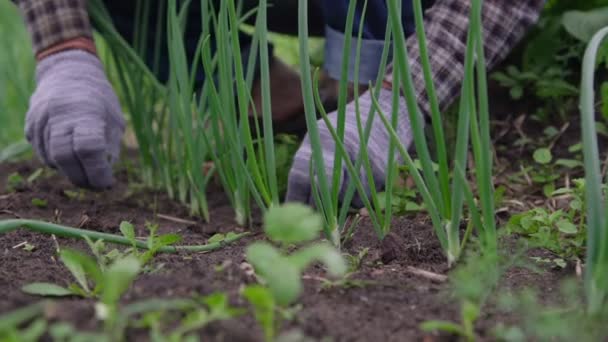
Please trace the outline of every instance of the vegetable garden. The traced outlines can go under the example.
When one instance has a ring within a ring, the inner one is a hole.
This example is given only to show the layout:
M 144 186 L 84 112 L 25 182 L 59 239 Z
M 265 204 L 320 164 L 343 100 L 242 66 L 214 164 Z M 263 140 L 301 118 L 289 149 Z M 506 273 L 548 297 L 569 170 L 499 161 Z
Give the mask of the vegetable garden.
M 431 104 L 430 124 L 424 125 L 415 96 L 398 1 L 387 0 L 390 12 L 380 74 L 392 63 L 394 75 L 393 97 L 405 96 L 415 138 L 411 150 L 401 144 L 395 131 L 398 112 L 383 113 L 375 98 L 383 84 L 381 78 L 369 86 L 375 106 L 370 116 L 380 118 L 391 138 L 385 189 L 376 188 L 366 146 L 370 139 L 371 121 L 357 120 L 361 148 L 353 159 L 344 146 L 344 112 L 348 97 L 347 66 L 339 83 L 337 126 L 332 125 L 319 92 L 319 73 L 314 62 L 318 45 L 308 37 L 308 1 L 298 0 L 299 37 L 288 38 L 268 33 L 268 1 L 261 0 L 256 10 L 244 11 L 238 1 L 222 1 L 219 9 L 201 0 L 202 31 L 192 63 L 185 49 L 182 31 L 189 2 L 138 0 L 132 45 L 116 31 L 102 2 L 89 0 L 90 14 L 96 27 L 99 50 L 130 122 L 128 141 L 116 170 L 117 184 L 109 191 L 93 192 L 75 188 L 53 170 L 44 168 L 28 154 L 27 143 L 10 141 L 0 152 L 0 290 L 0 341 L 120 341 L 133 340 L 178 341 L 218 340 L 235 341 L 368 341 L 378 339 L 394 341 L 528 341 L 598 341 L 608 338 L 608 203 L 604 195 L 608 158 L 605 147 L 608 137 L 608 83 L 603 81 L 608 65 L 608 2 L 599 0 L 576 4 L 566 1 L 549 1 L 537 26 L 499 69 L 486 70 L 481 22 L 483 0 L 472 0 L 461 98 L 448 111 L 440 112 L 425 43 L 422 0 L 413 0 L 426 88 Z M 273 133 L 269 68 L 269 41 L 294 55 L 281 57 L 300 69 L 308 133 L 313 149 L 310 173 L 326 175 L 317 122 L 318 117 L 328 125 L 335 142 L 336 158 L 332 174 L 314 178 L 311 206 L 282 202 L 290 162 L 298 139 Z M 24 109 L 32 79 L 14 77 L 0 66 L 0 115 Z M 142 56 L 152 50 L 158 61 L 163 33 L 169 46 L 169 79 L 165 85 L 153 77 L 158 64 L 147 65 Z M 259 72 L 262 101 L 257 120 L 250 120 L 255 65 Z M 352 48 L 359 52 L 362 33 L 345 41 L 343 65 L 360 65 L 359 53 L 350 61 Z M 238 36 L 241 29 L 251 33 L 254 42 L 248 54 L 241 54 Z M 345 31 L 353 31 L 356 2 L 350 2 Z M 213 80 L 197 87 L 197 69 Z M 157 32 L 146 31 L 153 14 L 157 12 Z M 0 53 L 7 65 L 21 59 Z M 338 191 L 346 173 L 348 180 L 345 192 Z M 211 47 L 209 36 L 216 37 L 217 46 Z

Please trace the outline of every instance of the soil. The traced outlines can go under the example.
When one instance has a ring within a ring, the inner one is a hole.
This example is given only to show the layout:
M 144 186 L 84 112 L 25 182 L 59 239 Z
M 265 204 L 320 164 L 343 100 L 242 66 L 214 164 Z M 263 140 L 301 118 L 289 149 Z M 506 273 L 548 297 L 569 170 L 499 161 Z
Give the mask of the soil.
M 370 249 L 353 279 L 369 281 L 364 287 L 339 287 L 324 289 L 318 278 L 324 275 L 320 267 L 313 267 L 305 276 L 305 292 L 300 301 L 302 307 L 295 320 L 284 325 L 284 329 L 297 328 L 316 340 L 329 337 L 337 341 L 421 341 L 450 340 L 448 336 L 425 334 L 417 327 L 428 319 L 459 320 L 457 303 L 448 296 L 448 285 L 411 273 L 411 267 L 443 275 L 448 272 L 446 262 L 426 217 L 396 217 L 390 235 L 380 244 L 369 222 L 363 221 L 352 239 L 344 246 L 345 252 L 356 254 L 366 247 Z M 21 218 L 40 219 L 107 233 L 119 233 L 117 227 L 122 220 L 129 220 L 145 234 L 142 228 L 146 222 L 157 222 L 162 232 L 176 232 L 184 237 L 183 244 L 203 244 L 212 234 L 243 230 L 234 224 L 232 210 L 219 192 L 210 195 L 212 219 L 208 224 L 189 216 L 187 209 L 171 200 L 163 193 L 147 192 L 132 192 L 127 185 L 126 172 L 118 173 L 118 182 L 112 190 L 98 193 L 85 192 L 82 198 L 69 198 L 63 191 L 77 190 L 59 175 L 47 172 L 30 186 L 13 193 L 6 193 L 6 177 L 14 171 L 27 176 L 40 167 L 36 162 L 2 165 L 0 175 L 0 219 Z M 255 281 L 241 267 L 244 261 L 244 246 L 263 237 L 254 226 L 252 236 L 212 253 L 188 255 L 159 255 L 154 262 L 164 264 L 160 272 L 142 275 L 124 297 L 125 303 L 150 298 L 170 298 L 187 297 L 193 294 L 207 295 L 219 290 L 229 294 L 233 305 L 247 306 L 238 295 L 240 287 Z M 23 285 L 33 282 L 50 282 L 65 285 L 72 277 L 56 258 L 57 246 L 89 250 L 83 241 L 60 238 L 19 230 L 0 237 L 0 314 L 40 300 L 19 291 Z M 200 333 L 206 340 L 247 341 L 262 341 L 262 332 L 251 317 L 247 315 L 207 327 Z M 100 328 L 94 317 L 94 301 L 73 298 L 59 301 L 60 307 L 53 319 L 67 320 L 83 330 Z M 556 281 L 563 276 L 563 272 L 546 272 L 541 275 L 525 269 L 516 269 L 507 274 L 508 288 L 519 288 L 533 284 L 545 289 L 545 294 L 550 294 Z M 495 317 L 490 313 L 477 324 L 480 337 L 490 338 L 489 331 L 495 324 Z M 157 213 L 194 221 L 195 224 L 178 223 L 160 218 Z M 147 340 L 144 332 L 133 329 L 128 332 L 134 340 Z M 34 198 L 44 199 L 49 204 L 45 209 L 31 205 Z M 16 247 L 26 241 L 35 248 L 31 251 Z M 218 272 L 213 269 L 218 265 L 224 265 L 224 271 Z
M 459 303 L 451 296 L 449 283 L 430 279 L 411 270 L 424 271 L 443 276 L 450 272 L 427 216 L 410 216 L 395 217 L 390 235 L 380 243 L 369 222 L 363 218 L 353 238 L 344 245 L 344 252 L 356 255 L 365 248 L 369 249 L 361 266 L 350 279 L 365 281 L 365 285 L 326 288 L 320 280 L 325 274 L 320 266 L 311 267 L 304 276 L 305 292 L 300 299 L 301 307 L 295 320 L 283 323 L 283 331 L 296 328 L 315 340 L 328 339 L 338 341 L 443 341 L 458 340 L 453 336 L 425 333 L 418 328 L 426 320 L 460 321 Z M 66 190 L 79 191 L 66 180 L 50 170 L 30 185 L 9 194 L 6 188 L 7 176 L 15 171 L 26 177 L 41 166 L 36 162 L 15 163 L 0 166 L 0 219 L 24 218 L 44 220 L 109 233 L 118 233 L 120 221 L 131 221 L 143 237 L 145 222 L 157 222 L 162 233 L 173 232 L 183 236 L 182 244 L 204 244 L 213 234 L 244 231 L 234 223 L 233 211 L 220 191 L 213 191 L 209 194 L 211 222 L 207 223 L 189 215 L 188 209 L 169 199 L 165 193 L 134 189 L 128 186 L 128 174 L 124 171 L 117 172 L 117 183 L 111 190 L 97 193 L 84 191 L 81 199 L 65 195 Z M 164 265 L 159 272 L 141 275 L 123 298 L 125 304 L 149 298 L 181 298 L 195 295 L 208 295 L 218 291 L 227 292 L 233 306 L 248 307 L 238 293 L 243 286 L 256 281 L 244 268 L 244 248 L 253 241 L 263 239 L 258 222 L 254 222 L 251 236 L 217 251 L 203 254 L 166 254 L 157 256 L 153 262 Z M 51 282 L 65 285 L 72 277 L 56 258 L 57 246 L 68 247 L 87 251 L 89 247 L 83 241 L 59 238 L 21 230 L 0 235 L 0 315 L 40 299 L 24 293 L 19 289 L 30 282 Z M 516 106 L 504 96 L 492 96 L 498 101 L 493 135 L 507 149 L 499 152 L 497 182 L 507 186 L 507 195 L 518 200 L 518 206 L 506 206 L 507 213 L 525 209 L 527 203 L 538 205 L 542 197 L 510 181 L 506 176 L 520 170 L 518 160 L 530 160 L 532 151 L 509 148 L 514 140 L 521 136 L 520 128 L 533 137 L 541 128 L 525 118 L 523 124 L 515 119 L 534 110 L 530 105 Z M 504 275 L 500 293 L 514 291 L 531 286 L 542 289 L 542 300 L 559 300 L 558 285 L 561 279 L 574 275 L 574 269 L 533 271 L 526 267 L 513 267 Z M 262 332 L 250 314 L 232 320 L 209 325 L 199 333 L 204 340 L 227 341 L 263 341 Z M 94 318 L 94 301 L 72 298 L 58 301 L 60 308 L 49 319 L 69 321 L 82 330 L 100 329 L 100 322 Z M 493 340 L 492 330 L 498 322 L 511 322 L 517 319 L 501 312 L 490 304 L 476 324 L 476 332 L 480 340 Z M 568 146 L 580 140 L 575 115 L 572 124 L 556 142 L 553 151 L 556 156 L 567 155 Z M 130 341 L 148 340 L 145 332 L 133 328 L 128 331 Z M 45 199 L 49 205 L 43 208 L 32 205 L 33 198 Z M 163 215 L 193 221 L 188 223 L 165 219 Z M 31 252 L 17 246 L 25 242 L 35 247 Z M 527 254 L 545 256 L 545 251 L 531 250 Z M 217 265 L 222 265 L 222 271 L 215 270 Z

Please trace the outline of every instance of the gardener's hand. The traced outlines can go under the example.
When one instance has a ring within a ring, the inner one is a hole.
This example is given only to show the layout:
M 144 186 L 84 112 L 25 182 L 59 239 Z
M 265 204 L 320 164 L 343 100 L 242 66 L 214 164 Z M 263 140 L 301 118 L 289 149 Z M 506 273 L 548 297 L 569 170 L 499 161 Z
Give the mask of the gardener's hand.
M 311 187 L 310 162 L 312 158 L 312 148 L 308 134 L 295 156 L 289 177 L 286 201 L 294 201 L 312 204 L 313 202 Z M 374 113 L 372 128 L 367 147 L 374 181 L 377 191 L 382 190 L 384 186 L 388 157 L 390 138 L 389 134 L 377 113 Z M 346 107 L 345 131 L 344 144 L 348 156 L 354 165 L 359 154 L 360 144 L 354 100 Z M 318 123 L 320 134 L 326 176 L 330 186 L 332 181 L 332 173 L 336 149 L 334 140 L 323 120 Z M 402 144 L 407 147 L 412 143 L 412 135 L 404 98 L 399 99 L 399 121 L 397 129 Z M 364 127 L 370 115 L 370 110 L 373 106 L 369 92 L 365 92 L 358 100 L 362 123 Z M 390 120 L 392 104 L 392 92 L 382 88 L 377 98 L 384 115 Z M 340 193 L 340 199 L 342 200 L 350 181 L 344 161 L 341 172 Z M 359 175 L 368 196 L 369 194 L 369 185 L 365 170 L 361 168 Z M 358 195 L 354 197 L 353 206 L 361 207 L 363 203 Z M 336 127 L 337 113 L 330 113 L 330 120 L 334 128 Z M 316 179 L 315 184 L 319 184 Z
M 92 53 L 76 50 L 69 50 L 46 57 L 38 63 L 36 71 L 37 88 L 30 100 L 30 107 L 26 117 L 26 137 L 33 146 L 40 159 L 49 166 L 56 168 L 78 186 L 95 189 L 108 188 L 113 182 L 112 165 L 118 157 L 121 139 L 125 125 L 118 99 L 106 77 L 100 60 Z

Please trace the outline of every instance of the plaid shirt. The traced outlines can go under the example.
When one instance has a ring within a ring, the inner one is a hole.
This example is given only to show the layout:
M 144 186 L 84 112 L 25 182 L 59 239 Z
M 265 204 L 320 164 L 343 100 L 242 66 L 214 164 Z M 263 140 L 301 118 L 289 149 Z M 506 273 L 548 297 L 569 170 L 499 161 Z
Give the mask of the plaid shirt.
M 425 22 L 430 57 L 434 80 L 440 104 L 442 108 L 451 103 L 459 94 L 464 71 L 464 57 L 470 7 L 470 0 L 437 0 L 433 7 L 428 10 Z M 16 0 L 22 12 L 32 37 L 34 49 L 36 53 L 68 39 L 80 37 L 92 37 L 92 31 L 86 7 L 86 0 Z M 492 67 L 505 57 L 529 28 L 537 20 L 545 0 L 484 0 L 483 17 L 486 55 L 488 66 Z M 429 113 L 429 107 L 416 37 L 412 36 L 407 42 L 414 84 L 418 94 L 419 103 L 422 110 Z M 386 82 L 391 82 L 392 76 L 390 71 L 386 77 Z
M 92 38 L 92 30 L 87 10 L 87 0 L 15 0 L 19 6 L 26 23 L 32 39 L 34 52 L 37 54 L 46 49 L 67 40 L 80 37 L 87 37 Z
M 427 12 L 425 18 L 425 29 L 431 67 L 440 109 L 444 109 L 459 96 L 464 75 L 464 63 L 470 11 L 470 1 L 464 0 L 439 0 Z M 505 58 L 527 31 L 537 20 L 546 0 L 486 0 L 483 2 L 482 17 L 484 33 L 484 42 L 487 66 L 491 68 Z M 430 114 L 430 105 L 425 88 L 425 84 L 417 38 L 414 34 L 407 42 L 408 55 L 410 60 L 411 71 L 419 105 L 423 112 Z M 391 68 L 385 77 L 386 83 L 392 83 L 392 73 Z

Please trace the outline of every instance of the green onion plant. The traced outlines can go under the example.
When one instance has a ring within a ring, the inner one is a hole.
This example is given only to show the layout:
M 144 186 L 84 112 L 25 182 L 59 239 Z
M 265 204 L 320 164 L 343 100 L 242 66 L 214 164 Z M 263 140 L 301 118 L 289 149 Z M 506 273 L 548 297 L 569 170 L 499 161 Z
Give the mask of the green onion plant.
M 450 264 L 456 261 L 460 256 L 466 239 L 460 239 L 460 226 L 463 219 L 464 202 L 467 203 L 471 219 L 469 229 L 474 226 L 478 229 L 484 252 L 495 254 L 497 247 L 493 197 L 492 164 L 486 70 L 483 41 L 483 31 L 481 19 L 482 0 L 473 0 L 471 5 L 470 22 L 465 58 L 464 73 L 457 128 L 458 132 L 451 169 L 449 167 L 447 148 L 442 126 L 442 120 L 435 88 L 432 82 L 432 74 L 424 30 L 421 0 L 414 0 L 416 28 L 424 76 L 431 109 L 432 136 L 437 149 L 438 171 L 433 171 L 435 162 L 429 150 L 424 130 L 421 111 L 417 104 L 405 41 L 405 37 L 398 12 L 397 1 L 391 0 L 389 4 L 390 21 L 395 35 L 394 46 L 396 59 L 394 67 L 401 83 L 393 85 L 399 87 L 404 95 L 413 132 L 415 149 L 422 166 L 420 173 L 409 154 L 406 147 L 399 143 L 397 134 L 382 112 L 379 113 L 396 144 L 421 194 L 431 217 L 434 228 Z M 475 199 L 466 177 L 467 159 L 470 139 L 475 168 L 471 171 L 477 179 L 478 200 Z M 450 174 L 453 181 L 450 187 Z
M 333 137 L 336 144 L 333 171 L 329 180 L 324 177 L 314 177 L 312 186 L 314 202 L 324 216 L 326 236 L 336 245 L 340 242 L 340 232 L 346 228 L 349 211 L 354 197 L 357 193 L 370 214 L 370 218 L 379 238 L 383 238 L 389 230 L 391 213 L 390 209 L 383 213 L 377 192 L 374 186 L 366 145 L 370 138 L 373 115 L 364 123 L 361 119 L 358 103 L 355 103 L 358 114 L 358 128 L 361 142 L 358 156 L 354 163 L 348 155 L 343 144 L 347 98 L 349 65 L 354 65 L 354 85 L 359 83 L 358 74 L 363 30 L 358 31 L 355 50 L 355 60 L 351 61 L 352 36 L 347 34 L 344 45 L 341 75 L 339 82 L 337 125 L 333 127 L 322 104 L 318 83 L 318 72 L 311 77 L 309 54 L 306 44 L 308 34 L 306 25 L 307 15 L 307 3 L 300 2 L 299 13 L 300 29 L 299 36 L 303 96 L 306 110 L 306 120 L 312 147 L 311 174 L 325 175 L 325 167 L 321 150 L 320 140 L 317 124 L 317 110 Z M 385 42 L 377 79 L 374 91 L 378 94 L 382 85 L 382 76 L 386 69 L 390 48 L 390 27 L 387 26 Z M 350 2 L 344 32 L 353 32 L 356 2 Z M 339 194 L 343 167 L 348 170 L 351 182 L 345 185 L 345 191 L 341 199 Z M 366 171 L 365 176 L 372 187 L 370 192 L 371 202 L 364 187 L 361 172 L 362 168 Z M 362 14 L 359 27 L 363 27 L 367 6 L 366 0 L 362 8 Z M 389 181 L 392 182 L 394 173 L 389 173 Z M 356 85 L 354 96 L 358 97 L 358 89 Z M 395 161 L 391 158 L 391 165 Z
M 382 204 L 373 180 L 366 145 L 369 140 L 369 128 L 376 111 L 392 137 L 390 151 L 398 150 L 409 169 L 428 209 L 436 232 L 450 264 L 456 261 L 460 255 L 466 240 L 460 238 L 460 225 L 463 220 L 464 202 L 468 206 L 471 219 L 468 228 L 477 227 L 483 245 L 487 253 L 496 253 L 496 243 L 492 176 L 492 167 L 486 73 L 481 22 L 481 0 L 473 1 L 470 17 L 471 22 L 467 45 L 465 71 L 459 115 L 458 136 L 451 167 L 449 162 L 447 145 L 444 136 L 439 103 L 433 83 L 424 30 L 421 0 L 414 1 L 417 36 L 420 48 L 427 93 L 429 94 L 434 143 L 437 147 L 437 155 L 432 157 L 429 149 L 412 79 L 398 1 L 390 0 L 389 5 L 389 21 L 387 29 L 385 50 L 388 50 L 390 38 L 394 37 L 393 75 L 394 79 L 393 96 L 393 109 L 389 119 L 381 111 L 376 98 L 382 82 L 377 82 L 375 88 L 370 89 L 375 107 L 366 123 L 361 122 L 360 109 L 356 106 L 361 147 L 354 164 L 347 156 L 343 141 L 344 115 L 340 115 L 345 102 L 340 103 L 336 127 L 332 127 L 321 105 L 319 111 L 336 143 L 336 161 L 331 185 L 324 177 L 316 177 L 315 192 L 317 205 L 324 215 L 330 236 L 335 236 L 345 212 L 338 207 L 337 182 L 343 163 L 349 174 L 351 182 L 343 205 L 347 207 L 355 188 L 370 214 L 370 218 L 380 238 L 384 237 L 390 229 L 392 213 L 390 190 L 395 178 L 396 158 L 389 158 L 387 169 L 387 195 Z M 312 170 L 316 175 L 323 174 L 324 169 L 313 101 L 313 90 L 305 45 L 306 29 L 306 1 L 300 1 L 300 40 L 303 89 L 309 133 L 313 151 Z M 405 97 L 414 135 L 415 148 L 422 167 L 420 172 L 406 149 L 399 141 L 395 128 L 397 122 L 399 93 Z M 470 140 L 476 167 L 471 173 L 475 175 L 479 194 L 477 200 L 467 180 L 467 160 Z M 367 179 L 371 189 L 363 189 L 361 169 Z M 347 37 L 344 65 L 348 65 L 349 41 Z M 339 86 L 344 87 L 347 81 L 344 72 Z M 384 74 L 386 61 L 382 61 L 380 77 Z M 360 60 L 358 56 L 354 64 L 357 71 Z M 346 33 L 353 26 L 347 21 Z M 439 170 L 433 169 L 436 163 Z
M 275 150 L 271 116 L 269 54 L 267 34 L 267 0 L 260 1 L 258 7 L 242 15 L 241 3 L 234 0 L 221 2 L 217 9 L 212 1 L 200 0 L 200 16 L 203 29 L 192 61 L 188 60 L 183 35 L 187 19 L 191 18 L 191 1 L 182 2 L 180 7 L 175 0 L 159 1 L 153 9 L 149 1 L 137 0 L 133 45 L 128 44 L 114 28 L 109 15 L 100 0 L 89 2 L 92 18 L 101 35 L 107 43 L 108 65 L 112 70 L 131 119 L 132 126 L 138 143 L 142 167 L 142 177 L 148 186 L 164 187 L 170 196 L 190 206 L 192 213 L 202 215 L 206 220 L 210 219 L 206 195 L 207 184 L 217 175 L 234 209 L 237 223 L 244 226 L 250 220 L 252 200 L 263 210 L 279 203 L 279 189 L 276 174 Z M 166 28 L 170 75 L 166 85 L 160 84 L 153 75 L 158 71 L 163 45 L 162 28 Z M 251 45 L 245 55 L 239 41 L 239 31 L 244 21 L 253 14 L 257 14 Z M 251 94 L 257 70 L 262 97 L 261 113 L 256 113 Z M 198 71 L 203 71 L 208 81 L 201 85 L 195 82 Z M 149 32 L 148 27 L 156 9 L 156 32 Z M 261 117 L 262 128 L 257 123 L 252 127 L 249 120 L 250 116 Z M 149 58 L 152 50 L 152 65 L 144 63 L 145 58 Z M 207 169 L 208 162 L 214 165 Z
M 580 102 L 582 138 L 585 174 L 585 192 L 587 207 L 587 250 L 585 274 L 585 289 L 588 312 L 593 315 L 600 314 L 608 302 L 608 221 L 605 216 L 608 203 L 602 192 L 603 187 L 595 119 L 594 72 L 595 74 L 597 55 L 602 43 L 608 35 L 608 26 L 595 34 L 591 40 L 585 53 L 583 63 Z

